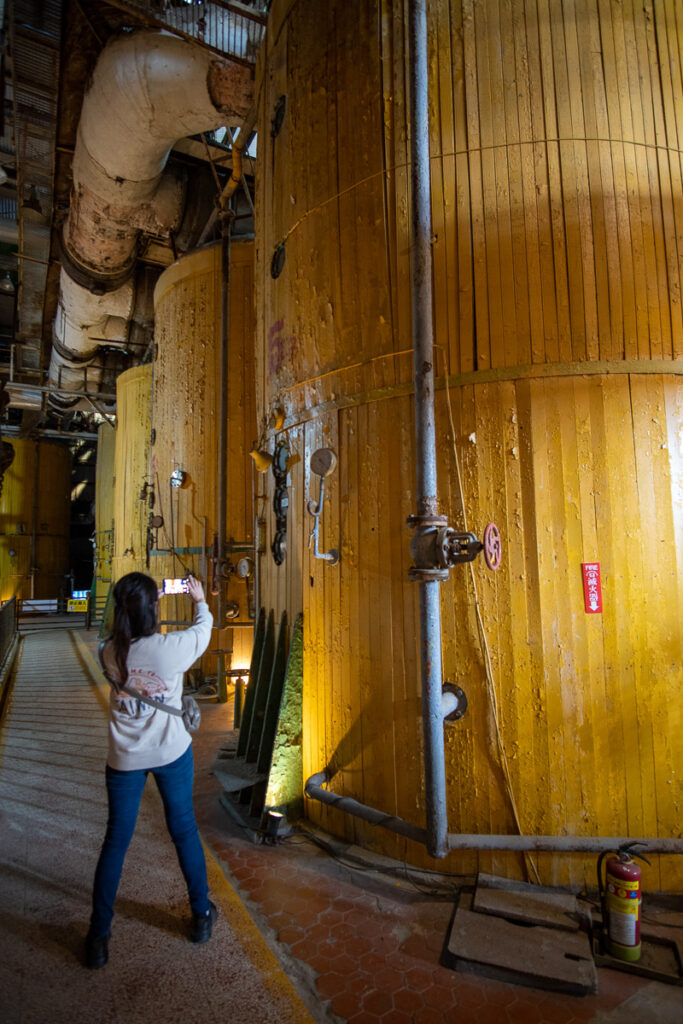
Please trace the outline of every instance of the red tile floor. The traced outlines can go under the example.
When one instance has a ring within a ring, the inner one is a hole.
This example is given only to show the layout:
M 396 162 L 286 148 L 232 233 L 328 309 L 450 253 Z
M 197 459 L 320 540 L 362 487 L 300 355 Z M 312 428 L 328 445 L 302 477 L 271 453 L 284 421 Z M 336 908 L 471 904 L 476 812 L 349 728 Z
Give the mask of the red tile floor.
M 275 846 L 257 845 L 249 840 L 219 803 L 220 786 L 210 771 L 231 722 L 228 706 L 205 705 L 202 727 L 195 741 L 197 814 L 203 836 L 295 983 L 315 1020 L 369 1024 L 440 1024 L 456 1021 L 460 1024 L 583 1024 L 590 1021 L 653 1024 L 683 1021 L 683 990 L 604 968 L 599 969 L 599 995 L 576 997 L 507 983 L 449 969 L 441 963 L 454 906 L 452 897 L 437 899 L 422 890 L 426 887 L 336 859 L 307 838 L 296 835 Z

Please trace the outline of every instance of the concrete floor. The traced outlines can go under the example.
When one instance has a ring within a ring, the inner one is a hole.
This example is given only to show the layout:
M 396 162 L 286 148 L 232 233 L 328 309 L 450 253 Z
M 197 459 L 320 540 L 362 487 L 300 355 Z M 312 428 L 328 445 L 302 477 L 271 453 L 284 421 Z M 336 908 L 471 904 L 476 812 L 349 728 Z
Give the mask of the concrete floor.
M 44 629 L 27 633 L 0 737 L 0 1020 L 5 1024 L 102 1022 L 265 1023 L 271 1020 L 400 1024 L 672 1024 L 683 1022 L 683 989 L 600 968 L 598 995 L 581 999 L 455 972 L 441 963 L 454 903 L 442 880 L 372 868 L 361 852 L 331 844 L 334 857 L 304 835 L 295 835 L 275 847 L 253 844 L 218 804 L 219 786 L 210 769 L 233 721 L 230 705 L 203 704 L 202 728 L 195 738 L 197 816 L 206 846 L 212 891 L 221 913 L 210 944 L 194 948 L 186 939 L 188 916 L 184 889 L 153 782 L 146 789 L 137 830 L 125 865 L 107 968 L 93 973 L 81 967 L 82 945 L 87 926 L 91 880 L 106 819 L 103 771 L 106 748 L 105 691 L 93 666 L 94 633 Z

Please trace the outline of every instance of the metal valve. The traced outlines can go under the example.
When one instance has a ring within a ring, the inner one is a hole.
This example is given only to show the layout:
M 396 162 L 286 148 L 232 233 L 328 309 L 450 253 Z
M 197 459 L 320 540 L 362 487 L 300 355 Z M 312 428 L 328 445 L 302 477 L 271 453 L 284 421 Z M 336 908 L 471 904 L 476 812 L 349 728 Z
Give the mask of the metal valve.
M 416 529 L 409 548 L 414 564 L 409 570 L 409 579 L 425 582 L 432 581 L 445 581 L 448 577 L 448 570 L 456 565 L 473 561 L 482 550 L 488 568 L 495 571 L 500 567 L 502 555 L 502 544 L 500 534 L 495 524 L 489 523 L 485 530 L 483 543 L 471 532 L 459 532 L 448 526 L 446 518 L 439 516 L 424 517 L 410 516 L 407 523 Z
M 475 534 L 458 532 L 447 526 L 438 531 L 436 541 L 437 555 L 440 561 L 440 565 L 445 568 L 449 568 L 459 564 L 473 561 L 484 546 L 479 542 Z

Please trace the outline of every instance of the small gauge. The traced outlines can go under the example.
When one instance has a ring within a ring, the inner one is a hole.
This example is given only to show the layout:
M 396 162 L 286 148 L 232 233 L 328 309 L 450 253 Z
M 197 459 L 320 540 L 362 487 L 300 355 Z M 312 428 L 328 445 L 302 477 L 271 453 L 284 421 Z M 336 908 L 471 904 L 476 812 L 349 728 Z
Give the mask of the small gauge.
M 236 565 L 235 572 L 236 576 L 240 579 L 247 579 L 252 574 L 253 568 L 253 564 L 252 560 L 246 557 L 244 557 L 239 559 Z
M 313 473 L 321 477 L 327 476 L 335 469 L 337 462 L 337 457 L 335 452 L 329 448 L 320 448 L 313 453 L 310 460 L 310 467 Z
M 170 480 L 173 487 L 177 488 L 182 487 L 186 479 L 186 473 L 181 469 L 175 469 L 171 474 Z

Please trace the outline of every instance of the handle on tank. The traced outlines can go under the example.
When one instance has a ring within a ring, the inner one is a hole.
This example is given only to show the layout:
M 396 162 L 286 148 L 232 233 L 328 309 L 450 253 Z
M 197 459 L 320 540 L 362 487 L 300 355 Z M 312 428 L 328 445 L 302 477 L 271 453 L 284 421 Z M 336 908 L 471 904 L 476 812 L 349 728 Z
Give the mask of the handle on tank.
M 651 862 L 644 856 L 635 852 L 635 847 L 641 846 L 647 848 L 647 844 L 645 843 L 635 841 L 633 842 L 620 845 L 617 852 L 621 859 L 625 857 L 635 857 L 645 862 L 650 866 Z

